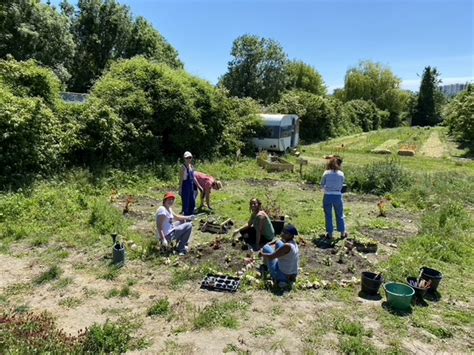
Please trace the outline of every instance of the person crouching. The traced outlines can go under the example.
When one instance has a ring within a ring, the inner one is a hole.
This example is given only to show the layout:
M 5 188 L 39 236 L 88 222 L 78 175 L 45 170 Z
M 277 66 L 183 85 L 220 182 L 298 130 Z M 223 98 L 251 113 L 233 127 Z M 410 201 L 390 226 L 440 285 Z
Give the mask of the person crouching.
M 281 241 L 267 244 L 261 249 L 259 255 L 263 257 L 263 261 L 268 268 L 273 280 L 277 283 L 279 287 L 286 287 L 296 281 L 299 265 L 299 249 L 294 237 L 298 234 L 297 230 L 292 224 L 285 224 L 281 233 Z
M 173 193 L 169 192 L 163 197 L 163 205 L 159 207 L 156 214 L 157 236 L 158 240 L 161 242 L 162 246 L 167 247 L 171 246 L 173 242 L 178 242 L 177 249 L 180 256 L 188 254 L 188 243 L 190 242 L 192 235 L 192 225 L 191 221 L 195 219 L 195 215 L 186 216 L 175 214 L 172 210 L 176 197 Z M 181 222 L 180 224 L 174 225 L 175 221 Z

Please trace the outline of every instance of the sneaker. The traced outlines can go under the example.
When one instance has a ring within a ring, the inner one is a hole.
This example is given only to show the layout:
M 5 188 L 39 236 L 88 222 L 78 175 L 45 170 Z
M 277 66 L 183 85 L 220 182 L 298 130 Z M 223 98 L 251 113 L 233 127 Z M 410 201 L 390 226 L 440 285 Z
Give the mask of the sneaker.
M 184 256 L 188 254 L 188 252 L 185 248 L 184 250 L 179 251 L 178 255 L 180 256 Z
M 346 232 L 342 233 L 341 234 L 341 239 L 345 239 L 348 238 L 348 233 Z
M 287 288 L 289 284 L 287 282 L 282 281 L 278 282 L 279 289 L 280 288 Z

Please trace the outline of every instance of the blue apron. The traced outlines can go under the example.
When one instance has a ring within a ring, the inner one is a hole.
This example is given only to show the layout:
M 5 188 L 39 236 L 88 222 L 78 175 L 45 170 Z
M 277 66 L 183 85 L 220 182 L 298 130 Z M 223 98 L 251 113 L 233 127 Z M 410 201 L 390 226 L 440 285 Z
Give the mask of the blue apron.
M 182 197 L 183 215 L 192 215 L 194 211 L 195 207 L 195 201 L 194 194 L 195 186 L 194 188 L 195 183 L 194 178 L 194 171 L 189 169 L 185 166 L 187 172 L 187 176 L 186 180 L 183 180 L 182 185 L 182 192 L 181 199 Z

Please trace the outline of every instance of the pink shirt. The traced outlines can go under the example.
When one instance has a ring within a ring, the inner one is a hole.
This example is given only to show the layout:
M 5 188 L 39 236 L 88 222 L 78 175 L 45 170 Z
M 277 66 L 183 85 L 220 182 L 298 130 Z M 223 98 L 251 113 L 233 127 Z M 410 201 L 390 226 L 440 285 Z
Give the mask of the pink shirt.
M 199 184 L 206 192 L 210 192 L 213 184 L 215 181 L 215 179 L 211 176 L 209 176 L 203 173 L 199 172 L 195 172 L 195 177 Z

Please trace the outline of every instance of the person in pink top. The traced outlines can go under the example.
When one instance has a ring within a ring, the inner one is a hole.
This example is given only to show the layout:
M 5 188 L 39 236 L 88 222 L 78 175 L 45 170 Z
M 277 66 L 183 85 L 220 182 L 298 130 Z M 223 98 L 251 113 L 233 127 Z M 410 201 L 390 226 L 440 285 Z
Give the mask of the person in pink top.
M 195 171 L 195 178 L 200 186 L 202 187 L 200 197 L 200 207 L 202 207 L 205 201 L 208 208 L 212 209 L 210 205 L 210 195 L 212 189 L 219 190 L 222 188 L 222 183 L 218 180 L 211 176 L 205 174 L 201 172 Z

